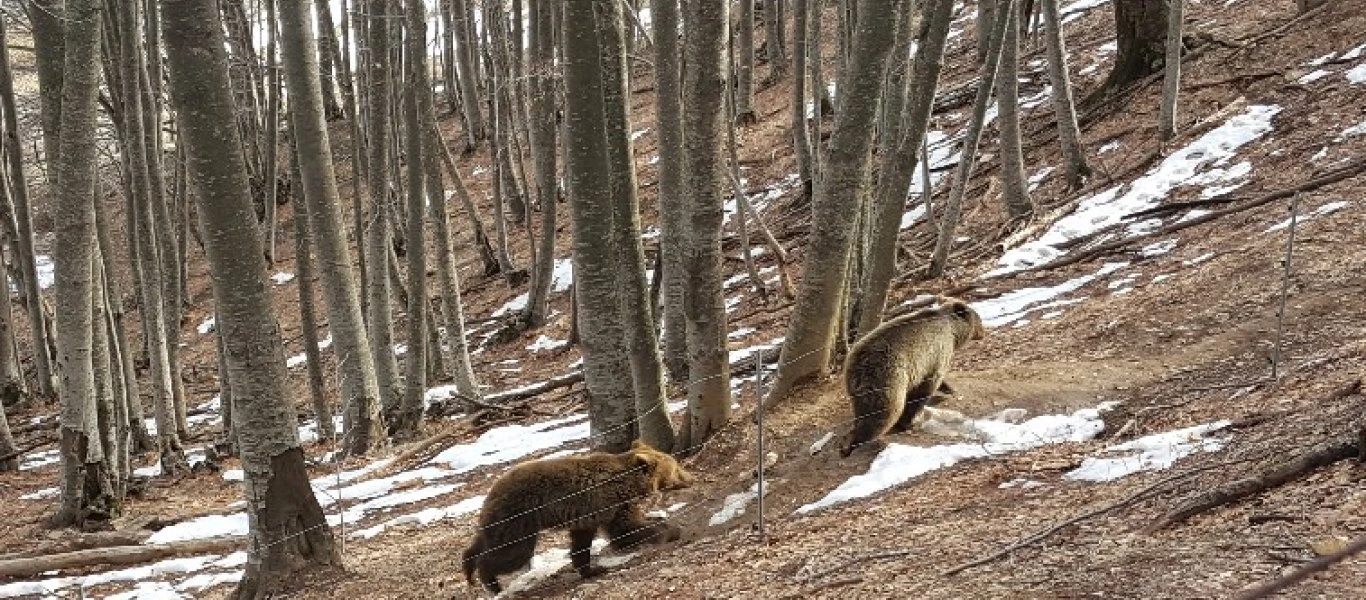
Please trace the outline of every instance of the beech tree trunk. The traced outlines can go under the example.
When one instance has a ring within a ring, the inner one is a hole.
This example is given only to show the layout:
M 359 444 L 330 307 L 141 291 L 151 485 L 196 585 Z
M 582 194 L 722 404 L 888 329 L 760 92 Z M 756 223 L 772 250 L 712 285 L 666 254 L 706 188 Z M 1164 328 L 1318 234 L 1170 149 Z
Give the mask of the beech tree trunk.
M 770 84 L 779 81 L 786 75 L 787 63 L 786 49 L 784 43 L 780 4 L 784 0 L 763 0 L 764 11 L 763 15 L 766 32 L 766 57 L 770 68 L 768 80 Z
M 1053 91 L 1052 95 L 1068 189 L 1075 190 L 1084 186 L 1085 181 L 1092 173 L 1080 143 L 1080 136 L 1067 61 L 1067 52 L 1059 13 L 1058 0 L 1041 0 L 1048 59 L 1048 72 Z
M 476 0 L 451 0 L 452 25 L 457 46 L 457 55 L 462 102 L 461 107 L 466 125 L 466 153 L 473 152 L 478 142 L 486 139 L 486 127 L 481 105 L 479 92 L 480 80 L 477 65 L 479 53 L 476 47 L 476 39 L 471 33 L 473 27 L 469 17 L 471 11 L 467 3 Z
M 417 438 L 421 431 L 426 387 L 428 307 L 426 279 L 427 275 L 425 228 L 424 220 L 427 200 L 426 163 L 435 161 L 436 157 L 426 153 L 422 114 L 432 111 L 432 92 L 428 77 L 426 49 L 427 29 L 425 9 L 422 0 L 406 0 L 406 77 L 404 95 L 407 192 L 407 279 L 409 288 L 406 375 L 404 394 L 390 429 L 392 434 L 409 439 Z
M 555 232 L 557 217 L 557 140 L 554 62 L 554 27 L 551 5 L 533 0 L 529 6 L 532 41 L 529 68 L 530 118 L 529 135 L 535 181 L 536 202 L 542 212 L 536 260 L 531 276 L 532 283 L 527 306 L 523 313 L 522 326 L 526 329 L 536 328 L 545 324 L 556 259 Z M 527 186 L 529 191 L 534 187 L 530 181 Z
M 1114 3 L 1114 14 L 1117 37 L 1117 50 L 1114 67 L 1105 82 L 1098 91 L 1097 95 L 1120 90 L 1130 84 L 1161 70 L 1164 65 L 1166 37 L 1168 26 L 1168 0 L 1128 0 Z
M 315 307 L 314 270 L 306 199 L 304 197 L 296 146 L 291 134 L 289 142 L 290 156 L 290 189 L 295 191 L 293 225 L 295 276 L 298 294 L 301 334 L 306 361 L 307 379 L 310 398 L 318 425 L 319 437 L 324 440 L 335 441 L 336 433 L 333 412 L 325 395 L 325 386 L 322 361 L 317 332 L 317 319 Z
M 730 379 L 727 345 L 727 320 L 723 291 L 723 273 L 721 239 L 724 217 L 721 189 L 724 165 L 721 155 L 724 111 L 715 109 L 716 99 L 725 97 L 727 81 L 724 53 L 729 12 L 727 0 L 689 0 L 685 17 L 683 90 L 684 94 L 684 185 L 688 227 L 686 260 L 685 307 L 689 365 L 688 410 L 679 447 L 684 454 L 694 452 L 729 420 L 731 410 Z M 773 20 L 776 14 L 769 12 L 764 17 Z
M 678 0 L 651 0 L 651 15 L 655 39 L 656 121 L 659 160 L 658 165 L 658 191 L 660 246 L 662 254 L 662 329 L 663 361 L 670 378 L 676 382 L 688 382 L 687 322 L 684 311 L 688 238 L 687 210 L 683 194 L 683 124 L 679 37 L 680 17 Z
M 214 299 L 225 348 L 225 358 L 235 394 L 232 415 L 245 476 L 244 496 L 250 523 L 247 564 L 235 595 L 239 598 L 270 598 L 298 570 L 340 564 L 329 526 L 311 488 L 298 439 L 295 411 L 285 389 L 284 350 L 262 263 L 263 245 L 259 229 L 254 226 L 245 162 L 236 143 L 226 55 L 212 0 L 165 0 L 165 28 L 168 49 L 172 101 L 178 116 L 207 256 L 213 278 Z M 309 15 L 306 3 L 282 3 L 285 38 L 296 37 Z M 306 87 L 315 102 L 320 99 L 315 85 Z M 323 120 L 320 105 L 314 118 Z
M 1001 64 L 999 68 L 997 91 L 1000 125 L 1001 165 L 1001 175 L 1003 186 L 1003 201 L 1010 219 L 1021 219 L 1033 213 L 1033 204 L 1029 196 L 1021 139 L 1018 94 L 1019 50 L 1019 33 L 1021 26 L 1020 5 L 1013 3 L 1009 13 L 998 14 L 996 18 L 1009 18 L 1002 44 Z
M 1165 44 L 1165 67 L 1163 92 L 1159 122 L 1159 136 L 1162 141 L 1169 141 L 1176 136 L 1177 106 L 1180 83 L 1184 0 L 1170 0 L 1167 36 Z
M 952 0 L 931 0 L 925 12 L 926 26 L 911 67 L 907 101 L 898 117 L 901 121 L 898 137 L 888 153 L 880 157 L 880 166 L 870 226 L 870 238 L 866 252 L 864 278 L 859 306 L 857 332 L 864 333 L 871 331 L 881 322 L 891 281 L 896 268 L 897 238 L 909 188 L 915 173 L 920 150 L 925 140 L 934 99 L 943 65 L 944 53 L 953 16 Z M 927 199 L 931 191 L 925 187 L 924 194 Z
M 370 210 L 364 246 L 367 265 L 365 290 L 368 298 L 366 323 L 371 354 L 373 358 L 379 397 L 386 421 L 396 417 L 400 395 L 397 363 L 393 350 L 393 325 L 391 276 L 389 254 L 393 244 L 391 219 L 395 211 L 390 193 L 391 129 L 391 71 L 389 61 L 371 60 L 368 64 L 367 104 L 369 109 L 369 169 L 367 182 Z M 390 29 L 391 6 L 396 0 L 369 0 L 366 6 L 368 25 L 368 47 L 373 56 L 390 56 Z
M 611 163 L 607 146 L 603 67 L 595 13 L 605 11 L 604 0 L 569 2 L 564 5 L 565 104 L 567 189 L 574 223 L 574 259 L 575 289 L 580 305 L 594 307 L 578 316 L 588 397 L 590 428 L 593 448 L 611 452 L 624 451 L 636 437 L 636 428 L 631 369 L 626 350 L 620 310 L 613 220 Z
M 754 0 L 740 0 L 738 7 L 739 12 L 734 39 L 736 94 L 735 110 L 736 114 L 735 125 L 757 123 L 757 117 L 752 106 L 754 93 L 753 78 L 755 63 L 754 28 L 755 24 L 754 13 Z
M 789 395 L 795 385 L 823 373 L 830 361 L 835 342 L 841 296 L 848 280 L 850 256 L 855 247 L 856 210 L 850 210 L 849 201 L 862 195 L 873 135 L 878 93 L 887 58 L 894 41 L 895 28 L 885 27 L 887 11 L 895 11 L 902 0 L 859 0 L 857 29 L 848 67 L 840 75 L 838 85 L 839 105 L 826 163 L 812 202 L 813 212 L 808 254 L 791 323 L 783 345 L 777 379 L 765 402 L 772 405 Z
M 998 7 L 998 17 L 989 42 L 995 48 L 988 52 L 987 60 L 982 69 L 967 130 L 964 135 L 962 149 L 947 203 L 944 208 L 931 261 L 926 276 L 932 278 L 941 276 L 946 272 L 950 250 L 954 244 L 955 232 L 961 213 L 962 201 L 975 166 L 977 149 L 980 139 L 985 115 L 998 70 L 1006 33 L 1011 20 L 1002 16 L 1015 9 L 1015 0 L 1000 0 Z
M 94 239 L 95 146 L 96 96 L 98 88 L 100 8 L 96 0 L 68 0 L 63 15 L 70 26 L 64 30 L 65 54 L 60 110 L 57 160 L 53 162 L 53 189 L 56 242 L 55 253 L 57 313 L 59 393 L 62 405 L 59 430 L 63 479 L 60 505 L 50 523 L 62 527 L 109 519 L 117 509 L 118 499 L 114 497 L 96 428 L 92 314 Z
M 378 402 L 379 394 L 374 367 L 355 283 L 350 254 L 343 231 L 341 214 L 318 78 L 316 47 L 308 23 L 307 6 L 291 3 L 281 11 L 281 36 L 285 73 L 290 95 L 289 108 L 293 125 L 311 230 L 315 237 L 325 302 L 327 307 L 341 392 L 346 401 L 343 444 L 348 454 L 364 455 L 384 441 L 384 428 Z
M 32 218 L 22 148 L 19 138 L 18 114 L 15 99 L 5 24 L 0 18 L 0 107 L 4 114 L 5 155 L 16 226 L 18 253 L 15 257 L 20 275 L 16 284 L 25 300 L 39 394 L 50 398 L 56 394 L 56 381 L 52 363 L 52 349 L 47 343 L 46 332 L 49 328 L 43 308 L 41 292 L 36 271 Z M 57 40 L 49 38 L 44 24 L 51 15 L 33 15 L 34 37 L 39 47 L 53 43 L 60 45 L 61 36 L 60 25 L 55 33 Z M 56 129 L 48 131 L 49 111 L 54 111 L 61 105 L 59 101 L 53 106 L 43 105 L 44 139 L 52 137 L 49 143 L 56 144 Z M 40 73 L 40 94 L 45 101 L 49 95 L 42 73 L 46 53 L 39 49 L 38 58 Z M 43 2 L 34 2 L 34 13 L 56 9 L 45 6 Z M 56 165 L 56 152 L 49 151 L 47 158 L 49 165 Z M 60 94 L 61 80 L 58 74 L 56 94 Z
M 624 16 L 620 0 L 608 0 L 602 4 L 598 32 L 601 47 L 607 148 L 611 179 L 613 232 L 617 261 L 618 295 L 626 347 L 632 372 L 637 425 L 640 439 L 661 452 L 671 452 L 676 437 L 667 410 L 660 352 L 651 313 L 641 232 L 629 104 L 630 96 L 627 56 L 625 50 Z
M 811 141 L 808 135 L 806 115 L 806 62 L 809 49 L 807 42 L 807 28 L 808 0 L 794 0 L 793 10 L 795 25 L 794 29 L 795 33 L 792 52 L 794 78 L 791 95 L 791 124 L 793 145 L 797 160 L 799 178 L 802 184 L 803 198 L 809 202 L 813 189 L 813 161 Z

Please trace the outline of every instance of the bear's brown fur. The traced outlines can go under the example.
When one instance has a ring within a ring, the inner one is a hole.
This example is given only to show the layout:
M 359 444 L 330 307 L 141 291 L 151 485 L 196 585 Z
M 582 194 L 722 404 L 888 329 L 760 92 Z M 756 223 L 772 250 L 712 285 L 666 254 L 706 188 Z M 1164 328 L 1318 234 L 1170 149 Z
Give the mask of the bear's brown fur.
M 646 542 L 664 542 L 678 540 L 681 530 L 665 521 L 645 517 L 645 504 L 660 492 L 688 487 L 694 479 L 672 457 L 636 440 L 630 450 L 618 454 L 598 453 L 525 462 L 507 471 L 492 485 L 481 510 L 478 533 L 463 555 L 462 564 L 467 581 L 474 586 L 475 576 L 490 592 L 501 593 L 498 577 L 525 567 L 533 556 L 540 531 L 551 529 L 569 529 L 572 563 L 581 576 L 587 579 L 604 571 L 590 564 L 590 546 L 600 529 L 605 533 L 614 549 L 624 549 Z
M 840 455 L 847 457 L 859 446 L 878 439 L 889 431 L 901 432 L 910 429 L 920 409 L 938 396 L 953 394 L 953 390 L 943 381 L 955 351 L 969 341 L 984 338 L 985 330 L 979 315 L 963 301 L 945 297 L 940 306 L 900 316 L 884 323 L 859 340 L 849 352 L 844 369 L 844 379 L 854 413 L 854 422 Z

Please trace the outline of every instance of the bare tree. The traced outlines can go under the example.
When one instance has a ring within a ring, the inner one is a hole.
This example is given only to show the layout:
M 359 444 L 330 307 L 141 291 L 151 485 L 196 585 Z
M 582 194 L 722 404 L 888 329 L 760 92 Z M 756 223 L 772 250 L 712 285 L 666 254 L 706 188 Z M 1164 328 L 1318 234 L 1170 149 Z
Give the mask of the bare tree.
M 250 527 L 245 573 L 234 596 L 238 598 L 266 598 L 277 592 L 293 571 L 340 563 L 326 519 L 311 488 L 299 442 L 294 408 L 286 392 L 283 347 L 262 264 L 262 239 L 252 220 L 252 208 L 244 160 L 236 143 L 226 55 L 212 0 L 169 0 L 164 3 L 172 102 L 179 118 L 207 256 L 213 278 L 214 299 L 234 396 L 233 419 L 245 477 L 244 491 Z M 295 37 L 308 18 L 307 4 L 282 3 L 283 39 Z M 316 119 L 323 120 L 316 82 L 317 68 L 312 68 L 313 86 L 307 86 L 316 105 Z M 286 53 L 302 49 L 286 43 Z M 315 57 L 301 61 L 316 66 Z
M 1057 0 L 1041 0 L 1047 50 L 1049 78 L 1053 89 L 1052 97 L 1054 106 L 1055 118 L 1057 122 L 1068 190 L 1080 189 L 1092 172 L 1081 147 L 1076 112 L 1066 58 L 1067 54 Z
M 901 0 L 859 0 L 857 32 L 849 66 L 839 74 L 838 88 L 840 100 L 827 160 L 812 203 L 813 212 L 808 254 L 791 323 L 782 350 L 777 379 L 765 402 L 772 405 L 787 396 L 796 384 L 822 373 L 828 364 L 834 347 L 841 297 L 848 280 L 850 258 L 855 246 L 856 210 L 850 210 L 849 200 L 863 195 L 877 105 L 877 90 L 882 84 L 886 61 L 894 40 L 895 28 L 884 27 L 887 11 L 898 9 Z
M 627 59 L 624 44 L 624 18 L 619 0 L 603 1 L 598 23 L 598 36 L 602 51 L 602 74 L 607 146 L 611 180 L 613 233 L 617 262 L 618 292 L 623 331 L 634 383 L 635 410 L 639 437 L 654 448 L 667 452 L 674 448 L 675 434 L 667 412 L 660 352 L 651 313 L 641 232 L 629 104 L 630 95 Z
M 976 29 L 976 43 L 977 62 L 982 63 L 986 62 L 990 46 L 990 36 L 996 22 L 996 17 L 1000 12 L 998 7 L 1000 0 L 979 0 L 977 8 Z
M 565 146 L 575 150 L 566 154 L 567 188 L 574 225 L 574 252 L 575 292 L 581 305 L 594 307 L 578 316 L 589 405 L 589 418 L 594 447 L 610 451 L 623 451 L 636 436 L 631 368 L 625 353 L 617 287 L 617 258 L 613 234 L 611 166 L 607 144 L 603 68 L 595 12 L 603 9 L 604 0 L 564 3 L 563 11 L 566 102 L 565 111 Z
M 530 76 L 529 84 L 531 124 L 529 128 L 530 146 L 535 177 L 536 202 L 542 211 L 536 263 L 531 274 L 532 283 L 528 302 L 522 317 L 522 326 L 528 329 L 542 326 L 546 318 L 555 262 L 555 232 L 557 217 L 557 129 L 555 121 L 554 26 L 551 7 L 547 3 L 532 1 L 529 7 L 531 31 Z
M 18 405 L 25 393 L 22 374 L 19 370 L 13 329 L 10 293 L 0 294 L 0 472 L 13 471 L 18 470 L 17 449 L 5 413 L 5 406 Z M 8 272 L 3 253 L 0 251 L 0 273 Z M 4 187 L 0 180 L 0 188 Z
M 736 114 L 735 125 L 750 124 L 758 122 L 752 106 L 754 90 L 753 79 L 755 64 L 754 26 L 754 0 L 740 0 L 738 7 L 738 19 L 733 46 L 733 50 L 737 57 L 735 64 L 736 94 L 735 110 Z
M 787 59 L 783 35 L 783 24 L 781 4 L 784 0 L 763 0 L 763 17 L 767 35 L 765 56 L 770 66 L 768 81 L 771 84 L 780 80 L 786 75 Z
M 53 188 L 56 243 L 55 251 L 59 384 L 62 407 L 60 418 L 60 452 L 63 469 L 61 503 L 50 523 L 62 527 L 107 519 L 117 507 L 96 429 L 94 364 L 92 355 L 95 228 L 94 224 L 95 158 L 96 95 L 98 88 L 100 7 L 97 0 L 68 0 L 65 6 L 64 61 L 60 115 L 56 122 L 59 135 L 54 164 Z
M 691 0 L 687 5 L 684 36 L 684 189 L 689 190 L 686 196 L 688 231 L 685 307 L 689 361 L 688 412 L 681 431 L 680 449 L 693 453 L 730 419 L 731 402 L 726 317 L 723 289 L 721 239 L 724 217 L 721 187 L 724 166 L 721 155 L 724 111 L 714 110 L 715 98 L 724 98 L 727 83 L 724 55 L 729 3 L 725 0 Z M 767 12 L 764 19 L 776 19 L 775 12 Z
M 686 251 L 688 240 L 687 208 L 683 196 L 683 122 L 679 38 L 680 16 L 678 0 L 650 0 L 655 42 L 656 120 L 659 159 L 658 166 L 658 202 L 660 213 L 659 225 L 661 232 L 663 320 L 662 331 L 663 359 L 667 372 L 674 381 L 688 381 L 688 360 L 684 300 L 686 285 Z
M 328 120 L 338 120 L 345 114 L 342 107 L 337 100 L 337 89 L 346 87 L 347 72 L 339 59 L 340 55 L 332 13 L 328 2 L 317 1 L 313 2 L 318 31 L 317 38 L 319 53 L 319 66 L 320 82 L 324 105 L 325 114 Z M 270 63 L 272 69 L 278 69 L 273 58 Z M 338 79 L 343 81 L 338 86 Z
M 345 419 L 346 450 L 349 454 L 364 455 L 383 441 L 384 426 L 378 403 L 379 394 L 374 366 L 351 265 L 351 257 L 342 230 L 340 209 L 318 78 L 316 47 L 308 23 L 307 7 L 302 3 L 288 3 L 280 14 L 283 64 L 290 96 L 289 105 L 311 230 L 314 236 L 334 347 L 341 390 L 346 400 Z
M 451 9 L 453 34 L 457 45 L 457 57 L 459 69 L 459 83 L 462 97 L 461 108 L 466 134 L 466 153 L 474 151 L 478 142 L 486 138 L 486 128 L 479 100 L 480 79 L 477 68 L 477 58 L 476 38 L 471 33 L 473 25 L 470 18 L 471 10 L 468 3 L 476 0 L 449 0 L 452 4 Z
M 1159 121 L 1159 136 L 1162 141 L 1169 141 L 1175 137 L 1177 130 L 1177 105 L 1180 83 L 1184 0 L 1170 0 L 1168 11 L 1168 27 L 1165 45 L 1165 66 L 1163 92 Z
M 120 285 L 112 267 L 112 258 L 109 252 L 102 252 L 104 283 L 110 333 L 110 348 L 119 367 L 121 384 L 127 415 L 126 429 L 130 431 L 130 452 L 146 452 L 156 449 L 156 443 L 146 429 L 142 403 L 131 346 L 124 321 L 125 313 Z M 108 230 L 108 219 L 104 202 L 97 200 L 95 204 L 95 213 L 97 240 L 100 248 L 112 248 L 112 239 Z M 136 269 L 136 264 L 130 265 Z
M 22 148 L 19 138 L 18 117 L 4 19 L 0 19 L 0 107 L 4 114 L 5 154 L 8 178 L 11 183 L 13 208 L 17 239 L 17 252 L 15 256 L 21 280 L 15 283 L 25 299 L 39 393 L 50 398 L 56 393 L 55 375 L 52 365 L 52 350 L 47 343 L 46 332 L 49 328 L 43 308 L 42 298 L 36 270 L 36 258 L 34 250 L 32 218 Z M 34 19 L 35 39 L 39 39 L 40 23 L 46 16 Z M 34 2 L 34 13 L 49 9 Z M 44 123 L 48 122 L 46 114 L 50 108 L 44 105 Z M 56 131 L 45 132 L 45 136 L 56 136 Z M 49 152 L 48 161 L 54 160 L 56 155 Z M 44 88 L 40 91 L 46 96 L 48 91 Z
M 321 353 L 317 333 L 317 319 L 315 305 L 314 270 L 306 200 L 303 196 L 303 188 L 295 145 L 292 134 L 289 141 L 290 155 L 290 188 L 295 194 L 293 225 L 295 272 L 299 306 L 301 334 L 306 363 L 308 389 L 318 426 L 320 437 L 325 440 L 335 440 L 336 434 L 333 412 L 325 395 L 325 387 Z
M 1024 170 L 1024 159 L 1021 140 L 1018 93 L 1020 10 L 1020 4 L 1012 2 L 1010 11 L 999 13 L 996 18 L 1009 20 L 1003 40 L 997 84 L 997 100 L 999 109 L 1001 156 L 1001 175 L 1003 186 L 1003 201 L 1011 219 L 1021 219 L 1033 213 L 1033 204 L 1029 196 L 1027 180 Z M 1004 2 L 999 6 L 1006 7 Z
M 0 472 L 9 472 L 18 470 L 18 454 L 5 411 L 4 403 L 0 400 Z
M 834 113 L 834 105 L 824 76 L 822 47 L 825 0 L 808 0 L 808 27 L 807 39 L 817 41 L 809 44 L 807 62 L 810 67 L 810 84 L 813 88 L 812 94 L 817 100 L 817 116 L 826 116 Z M 812 137 L 816 151 L 813 155 L 818 176 L 819 172 L 820 152 L 819 118 L 814 122 L 816 135 Z
M 953 14 L 952 0 L 930 0 L 925 13 L 926 25 L 913 61 L 908 89 L 909 97 L 900 115 L 899 135 L 890 152 L 882 155 L 872 211 L 870 238 L 866 252 L 864 278 L 858 313 L 857 332 L 869 332 L 881 322 L 891 280 L 895 270 L 896 244 L 906 198 L 917 164 L 918 154 L 925 141 L 935 93 L 938 85 Z M 924 193 L 927 199 L 932 190 L 925 186 Z
M 798 166 L 798 172 L 802 185 L 804 199 L 810 200 L 813 188 L 813 174 L 811 141 L 808 136 L 806 116 L 806 61 L 809 50 L 807 39 L 807 30 L 808 0 L 794 0 L 793 10 L 795 25 L 794 29 L 795 35 L 793 49 L 793 67 L 794 79 L 791 95 L 791 123 L 793 144 Z
M 1007 27 L 1013 21 L 1004 16 L 1015 10 L 1015 0 L 998 0 L 998 17 L 988 43 L 995 48 L 989 51 L 979 79 L 970 120 L 964 136 L 962 149 L 947 203 L 943 210 L 936 242 L 927 273 L 927 277 L 940 277 L 947 268 L 949 252 L 954 242 L 955 232 L 961 213 L 962 200 L 976 163 L 976 153 L 990 96 L 998 70 Z
M 1115 63 L 1105 82 L 1087 101 L 1093 101 L 1113 92 L 1119 91 L 1128 85 L 1161 70 L 1164 65 L 1166 35 L 1168 28 L 1168 0 L 1130 0 L 1123 2 L 1114 2 L 1114 16 L 1117 35 L 1117 49 Z
M 395 211 L 390 193 L 389 164 L 391 157 L 391 74 L 387 61 L 371 60 L 367 66 L 368 74 L 367 99 L 369 121 L 368 138 L 370 146 L 368 184 L 370 213 L 364 250 L 367 257 L 366 290 L 368 299 L 366 324 L 381 404 L 387 421 L 395 417 L 400 397 L 397 362 L 393 352 L 392 299 L 389 254 L 393 246 L 391 219 Z M 370 0 L 367 5 L 368 47 L 375 56 L 390 55 L 390 7 L 395 0 Z

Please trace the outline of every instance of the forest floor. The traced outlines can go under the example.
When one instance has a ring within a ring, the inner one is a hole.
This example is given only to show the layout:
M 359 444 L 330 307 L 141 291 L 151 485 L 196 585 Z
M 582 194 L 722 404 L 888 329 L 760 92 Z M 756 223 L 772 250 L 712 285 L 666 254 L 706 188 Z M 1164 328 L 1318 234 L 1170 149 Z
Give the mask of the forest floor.
M 1272 202 L 1067 266 L 989 274 L 1042 247 L 1057 222 L 1096 228 L 1134 210 L 1232 193 L 1241 201 L 1302 184 L 1366 155 L 1366 0 L 1336 3 L 1242 49 L 1234 47 L 1295 18 L 1294 1 L 1190 3 L 1186 26 L 1216 45 L 1184 64 L 1180 124 L 1186 133 L 1163 149 L 1155 136 L 1160 83 L 1146 86 L 1087 122 L 1082 137 L 1096 174 L 1083 192 L 1065 191 L 1047 97 L 1025 111 L 1027 167 L 1042 215 L 1028 240 L 1013 240 L 1002 264 L 1002 216 L 991 127 L 967 206 L 951 277 L 927 282 L 906 278 L 894 290 L 895 301 L 972 285 L 965 294 L 991 325 L 988 337 L 963 348 L 950 375 L 959 396 L 941 405 L 985 422 L 1005 408 L 1024 409 L 1033 422 L 1068 422 L 1090 433 L 1015 446 L 948 440 L 923 432 L 896 435 L 883 455 L 811 452 L 812 445 L 847 422 L 847 402 L 836 377 L 807 387 L 766 417 L 765 452 L 777 455 L 768 470 L 764 537 L 757 536 L 753 486 L 757 451 L 754 377 L 734 377 L 737 409 L 730 425 L 685 465 L 700 481 L 662 501 L 685 539 L 618 558 L 611 574 L 585 582 L 566 567 L 564 534 L 545 535 L 533 571 L 516 579 L 508 596 L 535 598 L 905 597 L 942 598 L 1217 598 L 1274 577 L 1366 532 L 1366 472 L 1357 461 L 1341 461 L 1283 486 L 1153 532 L 1147 528 L 1184 500 L 1349 431 L 1366 411 L 1366 396 L 1350 391 L 1366 370 L 1366 252 L 1361 252 L 1364 177 L 1320 187 L 1299 195 L 1292 271 L 1284 276 L 1289 199 Z M 480 496 L 498 474 L 521 460 L 585 447 L 582 392 L 577 386 L 540 396 L 516 414 L 430 420 L 427 435 L 449 435 L 423 459 L 314 467 L 319 497 L 332 499 L 329 514 L 345 507 L 344 570 L 301 578 L 288 597 L 375 599 L 479 596 L 461 577 L 457 558 L 471 537 Z M 185 557 L 127 569 L 82 571 L 31 581 L 0 581 L 0 596 L 226 597 L 241 565 L 239 553 Z M 778 83 L 757 92 L 759 124 L 741 129 L 741 164 L 766 218 L 800 265 L 806 224 L 791 177 L 786 86 Z M 153 481 L 143 496 L 129 500 L 121 526 L 159 529 L 154 540 L 196 539 L 246 526 L 229 518 L 241 494 L 230 459 L 221 471 Z M 476 374 L 490 392 L 510 389 L 571 372 L 580 354 L 568 346 L 568 280 L 557 282 L 552 323 L 509 343 L 476 349 Z M 29 469 L 0 478 L 0 553 L 40 552 L 70 535 L 44 529 L 58 470 L 46 446 L 24 457 Z M 776 292 L 763 299 L 739 276 L 727 286 L 733 362 L 784 336 L 790 306 Z M 1102 81 L 1115 52 L 1110 4 L 1086 0 L 1066 30 L 1079 98 Z M 195 405 L 216 393 L 214 338 L 196 330 L 213 310 L 205 265 L 195 257 L 184 357 Z M 471 344 L 480 344 L 498 325 L 485 321 L 526 291 L 485 276 L 464 237 L 461 264 Z M 645 224 L 656 223 L 652 82 L 642 69 L 631 96 Z M 1357 556 L 1291 589 L 1294 598 L 1366 598 L 1366 557 Z M 958 19 L 941 90 L 957 89 L 974 77 L 971 6 Z M 1067 253 L 1193 218 L 1231 203 L 1158 214 L 1159 223 L 1124 223 Z M 998 560 L 948 576 L 944 571 L 995 552 L 1043 527 L 1114 505 Z M 930 231 L 922 217 L 902 229 L 903 266 L 917 270 L 927 260 Z M 484 151 L 460 159 L 462 172 L 488 215 L 489 158 Z M 1045 88 L 1041 43 L 1023 51 L 1022 99 Z M 967 106 L 936 113 L 932 128 L 955 138 Z M 299 351 L 297 310 L 280 313 L 290 355 Z M 210 442 L 218 427 L 207 413 L 190 448 Z M 568 257 L 570 227 L 562 204 L 557 256 Z M 16 426 L 51 418 L 51 407 L 10 416 Z M 296 306 L 296 289 L 287 280 L 276 287 L 279 307 Z M 1278 382 L 1268 383 L 1278 330 L 1283 330 Z M 730 273 L 744 274 L 737 243 L 726 245 Z M 303 368 L 292 368 L 291 387 L 305 400 Z M 1276 317 L 1283 279 L 1289 284 L 1283 327 Z M 520 230 L 512 247 L 520 264 L 530 255 Z M 455 150 L 463 138 L 452 118 L 446 135 Z M 349 167 L 339 162 L 341 190 L 349 191 Z M 308 454 L 317 459 L 331 447 L 313 442 Z M 934 199 L 946 195 L 951 176 L 943 177 Z M 278 270 L 290 273 L 288 243 Z M 21 434 L 21 444 L 41 439 L 38 431 Z M 1105 197 L 1139 204 L 1103 206 Z M 1109 448 L 1137 440 L 1138 451 Z

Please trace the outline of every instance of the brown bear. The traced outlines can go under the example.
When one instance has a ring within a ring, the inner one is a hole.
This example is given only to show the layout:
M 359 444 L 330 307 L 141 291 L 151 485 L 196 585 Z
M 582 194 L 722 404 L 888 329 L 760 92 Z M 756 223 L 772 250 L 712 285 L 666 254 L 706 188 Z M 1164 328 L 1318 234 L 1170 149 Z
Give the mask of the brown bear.
M 969 341 L 985 338 L 985 330 L 979 315 L 963 301 L 944 297 L 941 305 L 900 316 L 884 323 L 856 342 L 845 361 L 844 378 L 855 418 L 841 455 L 847 457 L 859 446 L 878 439 L 889 431 L 900 432 L 910 429 L 922 407 L 955 392 L 943 381 L 955 351 Z
M 590 546 L 601 529 L 614 549 L 626 549 L 645 542 L 667 542 L 679 539 L 680 529 L 662 520 L 644 516 L 646 504 L 660 492 L 688 487 L 694 479 L 672 457 L 636 440 L 628 451 L 616 454 L 596 452 L 588 454 L 525 462 L 507 471 L 490 488 L 480 514 L 478 533 L 463 554 L 462 565 L 468 584 L 474 585 L 476 572 L 484 587 L 495 594 L 502 591 L 498 576 L 516 571 L 530 564 L 541 530 L 568 529 L 571 537 L 571 563 L 584 579 L 603 573 L 604 569 L 590 565 Z

